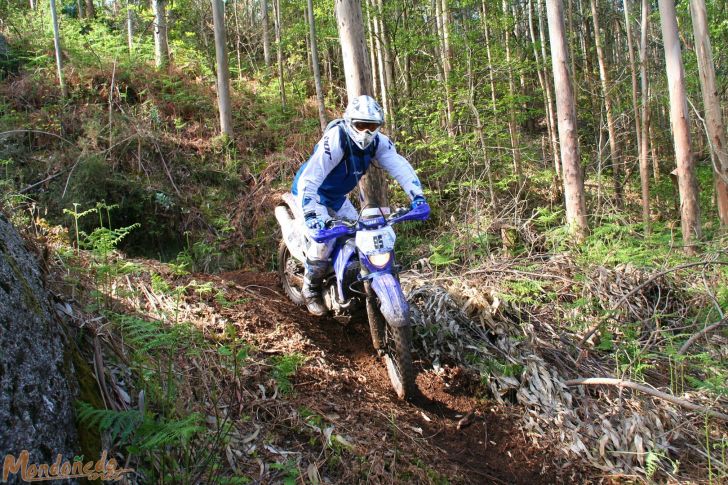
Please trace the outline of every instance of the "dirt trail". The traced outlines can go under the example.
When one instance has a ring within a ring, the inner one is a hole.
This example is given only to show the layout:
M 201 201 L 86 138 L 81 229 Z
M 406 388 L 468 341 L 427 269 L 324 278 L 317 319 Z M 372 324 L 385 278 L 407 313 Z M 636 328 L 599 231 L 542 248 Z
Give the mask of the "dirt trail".
M 324 416 L 355 444 L 358 454 L 366 456 L 373 465 L 385 461 L 394 482 L 405 483 L 407 479 L 398 474 L 398 462 L 414 463 L 426 470 L 434 470 L 440 477 L 456 483 L 509 483 L 546 484 L 567 482 L 584 483 L 585 479 L 575 467 L 562 468 L 551 450 L 537 448 L 513 423 L 513 416 L 522 410 L 516 407 L 502 407 L 473 395 L 474 384 L 458 369 L 447 369 L 438 375 L 419 360 L 417 383 L 421 394 L 412 402 L 400 402 L 390 387 L 385 368 L 372 347 L 365 319 L 344 324 L 330 318 L 316 319 L 284 297 L 275 273 L 231 272 L 202 278 L 227 286 L 234 297 L 245 298 L 245 303 L 220 312 L 237 326 L 241 334 L 265 353 L 302 353 L 309 359 L 294 378 L 295 393 L 289 399 L 299 408 L 311 409 Z

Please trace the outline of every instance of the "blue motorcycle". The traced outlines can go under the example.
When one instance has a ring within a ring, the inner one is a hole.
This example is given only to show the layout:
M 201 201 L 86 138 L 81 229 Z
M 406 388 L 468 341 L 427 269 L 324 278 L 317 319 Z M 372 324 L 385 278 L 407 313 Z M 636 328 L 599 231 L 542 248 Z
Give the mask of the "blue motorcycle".
M 310 233 L 305 227 L 300 209 L 291 194 L 285 194 L 282 198 L 285 204 L 276 207 L 275 214 L 283 234 L 278 253 L 278 270 L 284 292 L 297 305 L 305 304 L 301 292 L 307 248 L 310 240 L 320 243 L 335 239 L 329 275 L 324 279 L 323 288 L 324 304 L 336 316 L 350 316 L 358 311 L 366 309 L 373 345 L 385 362 L 390 381 L 400 399 L 410 399 L 415 393 L 415 376 L 411 354 L 411 332 L 409 307 L 400 285 L 394 253 L 395 234 L 392 226 L 399 222 L 429 219 L 430 209 L 426 203 L 412 209 L 400 209 L 385 217 L 379 210 L 365 209 L 356 221 L 330 220 L 326 228 Z

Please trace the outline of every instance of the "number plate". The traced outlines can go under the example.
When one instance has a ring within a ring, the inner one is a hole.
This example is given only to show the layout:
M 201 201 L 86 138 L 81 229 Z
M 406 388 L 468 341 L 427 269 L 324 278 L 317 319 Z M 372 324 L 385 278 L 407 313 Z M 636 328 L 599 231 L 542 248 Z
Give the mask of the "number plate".
M 356 245 L 358 249 L 367 255 L 383 253 L 393 251 L 396 237 L 392 228 L 390 226 L 374 230 L 361 230 L 356 233 Z

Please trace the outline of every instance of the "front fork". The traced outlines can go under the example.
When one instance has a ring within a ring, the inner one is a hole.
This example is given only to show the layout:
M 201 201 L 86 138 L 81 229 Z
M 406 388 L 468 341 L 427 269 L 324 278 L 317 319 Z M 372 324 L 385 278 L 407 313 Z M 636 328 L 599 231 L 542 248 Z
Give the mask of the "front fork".
M 366 297 L 366 308 L 369 325 L 372 338 L 372 342 L 375 350 L 380 351 L 385 348 L 385 321 L 379 307 L 377 297 L 372 287 L 370 278 L 364 281 Z

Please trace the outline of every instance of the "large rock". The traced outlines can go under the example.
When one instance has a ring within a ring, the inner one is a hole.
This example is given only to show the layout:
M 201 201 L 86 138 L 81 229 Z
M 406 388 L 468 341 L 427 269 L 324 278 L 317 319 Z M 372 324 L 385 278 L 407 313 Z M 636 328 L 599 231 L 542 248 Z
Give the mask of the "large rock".
M 78 450 L 75 417 L 73 405 L 77 385 L 73 381 L 73 361 L 66 349 L 64 328 L 58 320 L 43 283 L 41 270 L 35 257 L 25 246 L 23 239 L 5 217 L 0 213 L 0 467 L 5 461 L 6 455 L 11 454 L 18 458 L 23 449 L 29 452 L 29 463 L 41 463 L 54 464 L 59 453 L 72 462 Z M 21 483 L 18 475 L 11 475 L 8 483 Z

